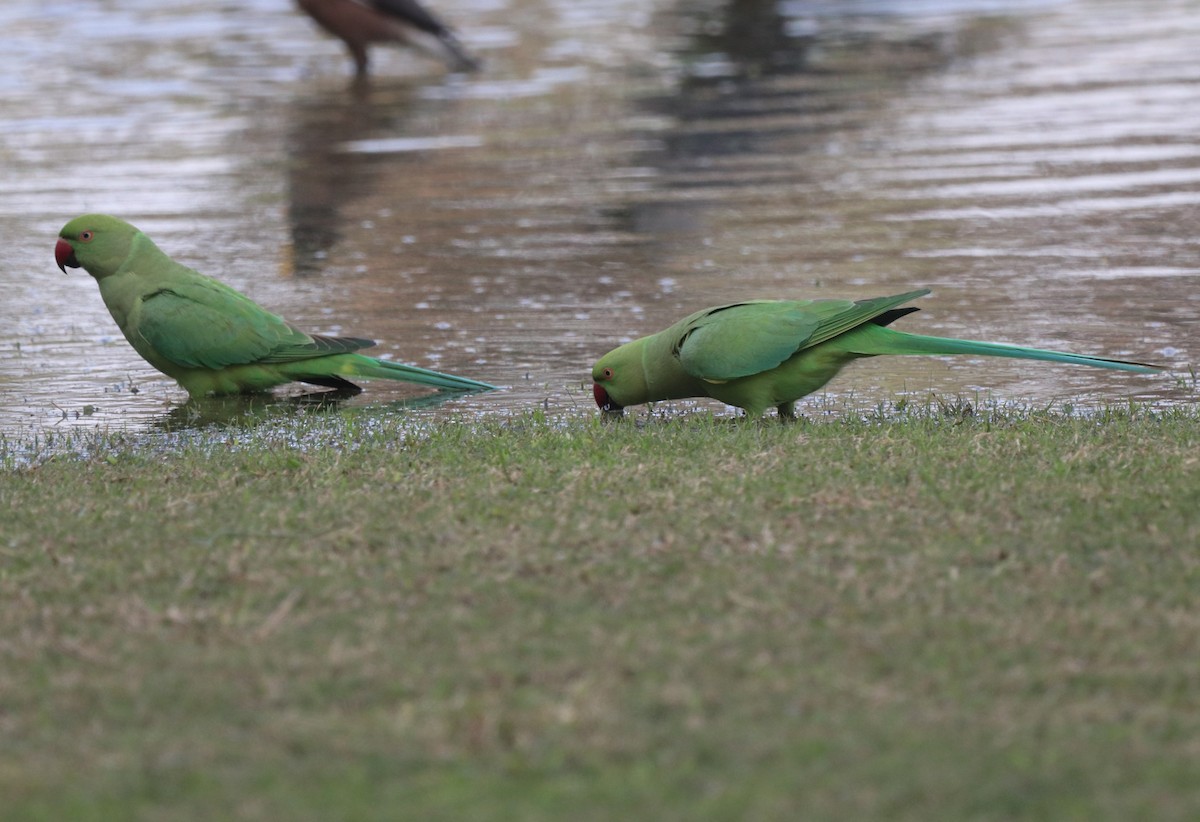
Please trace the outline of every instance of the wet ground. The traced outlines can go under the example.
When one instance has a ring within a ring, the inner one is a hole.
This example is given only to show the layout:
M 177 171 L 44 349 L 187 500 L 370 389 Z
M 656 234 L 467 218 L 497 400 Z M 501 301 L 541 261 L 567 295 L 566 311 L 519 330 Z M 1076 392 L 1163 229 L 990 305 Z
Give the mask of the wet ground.
M 136 223 L 177 259 L 227 282 L 308 330 L 375 337 L 380 355 L 498 383 L 505 389 L 413 414 L 502 414 L 536 407 L 592 413 L 588 371 L 599 354 L 703 306 L 749 297 L 871 296 L 925 287 L 934 291 L 901 328 L 1173 364 L 1175 375 L 1157 377 L 1000 360 L 889 358 L 855 364 L 828 388 L 833 397 L 869 407 L 900 395 L 957 394 L 1033 404 L 1188 403 L 1197 397 L 1189 367 L 1200 359 L 1200 8 L 1183 0 L 1049 2 L 728 0 L 442 0 L 435 6 L 487 65 L 478 76 L 453 75 L 413 52 L 377 49 L 372 83 L 354 88 L 346 53 L 284 0 L 178 3 L 9 0 L 0 10 L 6 70 L 0 77 L 0 322 L 0 436 L 61 426 L 144 428 L 183 418 L 184 391 L 146 365 L 125 343 L 86 273 L 59 274 L 51 254 L 58 228 L 80 212 L 107 211 Z M 351 407 L 391 406 L 420 392 L 375 380 Z

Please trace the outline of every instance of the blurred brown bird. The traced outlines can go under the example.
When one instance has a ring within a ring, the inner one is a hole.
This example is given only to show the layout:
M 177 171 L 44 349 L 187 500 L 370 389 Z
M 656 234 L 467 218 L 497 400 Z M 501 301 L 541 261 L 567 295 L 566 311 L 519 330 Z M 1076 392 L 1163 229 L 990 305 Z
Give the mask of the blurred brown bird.
M 454 71 L 474 71 L 480 67 L 479 62 L 467 53 L 449 28 L 415 0 L 306 0 L 297 0 L 300 9 L 309 15 L 324 29 L 345 42 L 355 63 L 357 75 L 361 78 L 368 74 L 368 48 L 369 44 L 394 42 L 413 46 L 444 61 Z

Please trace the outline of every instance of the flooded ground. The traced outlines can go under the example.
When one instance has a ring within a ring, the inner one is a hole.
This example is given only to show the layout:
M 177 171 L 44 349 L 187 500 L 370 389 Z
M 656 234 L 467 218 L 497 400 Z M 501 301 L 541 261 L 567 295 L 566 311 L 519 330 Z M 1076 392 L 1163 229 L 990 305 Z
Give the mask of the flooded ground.
M 536 407 L 592 413 L 587 373 L 599 354 L 703 306 L 749 297 L 871 296 L 929 286 L 934 292 L 900 328 L 1172 364 L 1177 375 L 1157 377 L 999 360 L 887 358 L 855 364 L 828 391 L 869 407 L 905 392 L 978 395 L 1024 403 L 1194 402 L 1200 287 L 1200 7 L 1181 0 L 1048 2 L 727 0 L 442 0 L 434 5 L 487 65 L 478 76 L 451 75 L 413 52 L 377 49 L 371 85 L 353 89 L 346 53 L 284 0 L 178 3 L 10 0 L 0 10 L 7 71 L 0 78 L 0 285 L 0 435 L 69 426 L 144 428 L 179 418 L 185 392 L 144 363 L 123 340 L 86 273 L 59 274 L 51 252 L 61 224 L 84 211 L 112 212 L 142 227 L 173 257 L 234 286 L 308 330 L 375 337 L 380 355 L 493 382 L 505 388 L 414 414 L 502 414 Z M 420 392 L 374 380 L 352 407 L 390 406 Z

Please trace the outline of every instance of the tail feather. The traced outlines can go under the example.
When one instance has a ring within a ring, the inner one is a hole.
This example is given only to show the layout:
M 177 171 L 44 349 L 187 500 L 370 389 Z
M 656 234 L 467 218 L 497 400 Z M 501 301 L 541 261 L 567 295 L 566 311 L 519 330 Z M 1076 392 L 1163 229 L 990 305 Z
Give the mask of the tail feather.
M 447 374 L 397 362 L 369 357 L 362 355 L 354 355 L 352 370 L 343 373 L 353 376 L 397 380 L 453 391 L 485 391 L 494 390 L 495 386 L 468 378 Z
M 1164 370 L 1165 366 L 1086 355 L 1032 348 L 1008 344 L 954 339 L 913 334 L 868 324 L 842 337 L 842 341 L 849 352 L 865 355 L 967 355 L 990 356 L 1067 363 L 1141 373 L 1156 373 Z
M 451 32 L 447 30 L 438 35 L 438 39 L 448 55 L 442 58 L 455 70 L 465 72 L 478 72 L 482 67 L 481 61 L 467 52 L 465 48 Z
M 435 32 L 423 30 L 407 29 L 403 30 L 403 40 L 434 58 L 443 61 L 451 70 L 470 73 L 480 70 L 482 66 L 481 61 L 467 52 L 464 46 L 451 31 L 443 27 Z

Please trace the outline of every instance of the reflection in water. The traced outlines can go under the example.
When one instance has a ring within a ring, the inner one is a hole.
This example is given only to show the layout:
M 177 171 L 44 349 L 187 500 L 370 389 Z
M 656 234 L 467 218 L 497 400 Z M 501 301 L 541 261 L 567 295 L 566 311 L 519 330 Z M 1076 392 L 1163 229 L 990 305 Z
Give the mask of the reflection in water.
M 289 228 L 291 232 L 294 270 L 299 276 L 319 273 L 330 249 L 342 238 L 346 201 L 363 197 L 371 188 L 374 177 L 381 172 L 381 165 L 398 165 L 396 157 L 387 157 L 383 163 L 376 155 L 347 151 L 345 145 L 377 133 L 404 133 L 404 115 L 411 103 L 412 88 L 398 85 L 383 87 L 377 82 L 370 85 L 354 84 L 348 89 L 317 89 L 310 95 L 299 98 L 289 107 L 290 125 L 287 144 L 287 199 Z
M 750 255 L 786 268 L 799 256 L 819 259 L 823 250 L 810 244 L 811 231 L 828 234 L 846 227 L 830 210 L 829 178 L 845 171 L 847 148 L 867 131 L 892 99 L 924 75 L 998 46 L 997 32 L 1012 30 L 1015 22 L 952 16 L 890 25 L 847 15 L 841 7 L 759 0 L 732 0 L 712 7 L 680 5 L 675 28 L 694 33 L 682 43 L 680 56 L 686 69 L 678 85 L 633 101 L 653 123 L 661 123 L 638 157 L 638 165 L 655 168 L 654 186 L 613 212 L 631 232 L 678 242 L 677 253 L 687 258 L 699 242 L 703 259 L 689 259 L 691 268 L 718 268 L 713 250 L 737 248 L 739 259 L 725 263 L 744 270 Z M 723 273 L 717 274 L 736 290 L 754 276 L 730 279 Z M 842 244 L 839 254 L 855 254 L 854 246 Z M 728 232 L 722 244 L 712 235 Z M 745 296 L 732 290 L 729 299 Z
M 678 11 L 684 30 L 690 32 L 686 50 L 697 58 L 692 71 L 692 81 L 730 71 L 745 77 L 797 72 L 803 69 L 811 38 L 805 35 L 789 32 L 779 3 L 774 0 L 730 0 L 723 4 L 707 9 L 702 6 L 681 6 Z
M 216 397 L 192 399 L 170 409 L 151 424 L 153 428 L 164 431 L 198 430 L 208 427 L 227 427 L 248 428 L 298 413 L 320 413 L 337 411 L 349 396 L 336 391 L 319 391 L 292 396 L 278 397 L 268 394 Z
M 13 70 L 0 84 L 0 233 L 14 239 L 0 263 L 0 307 L 0 432 L 69 425 L 144 428 L 185 397 L 126 347 L 89 281 L 59 276 L 50 256 L 55 233 L 67 219 L 89 210 L 119 214 L 148 232 L 172 256 L 235 287 L 306 329 L 378 338 L 380 356 L 485 379 L 508 389 L 454 400 L 456 411 L 489 415 L 536 406 L 594 414 L 585 382 L 596 356 L 700 307 L 748 297 L 863 297 L 931 286 L 930 310 L 912 317 L 911 330 L 1187 365 L 1197 358 L 1194 328 L 1200 316 L 1200 241 L 1194 230 L 1199 178 L 1200 70 L 1194 55 L 1200 24 L 1184 3 L 1144 4 L 1130 0 L 1052 3 L 1012 0 L 754 0 L 579 3 L 574 0 L 444 0 L 447 17 L 471 22 L 470 41 L 491 45 L 484 75 L 452 79 L 388 51 L 389 69 L 355 96 L 340 61 L 314 57 L 310 23 L 273 0 L 252 0 L 215 11 L 209 2 L 130 0 L 119 8 L 66 0 L 43 13 L 24 3 L 0 8 Z M 1127 398 L 1188 403 L 1195 395 L 1170 383 L 1024 366 L 896 360 L 863 366 L 829 388 L 871 404 L 902 393 L 994 391 L 999 398 L 1075 401 L 1077 406 Z M 384 405 L 403 396 L 377 382 L 340 413 Z M 87 35 L 92 49 L 63 49 Z
M 276 423 L 298 414 L 326 414 L 345 410 L 347 402 L 357 394 L 334 391 L 317 391 L 285 396 L 262 394 L 192 399 L 170 409 L 164 414 L 153 420 L 151 427 L 166 432 L 198 430 L 214 427 L 246 429 L 269 423 Z M 439 392 L 375 405 L 374 410 L 393 412 L 434 409 L 461 395 L 453 392 Z

